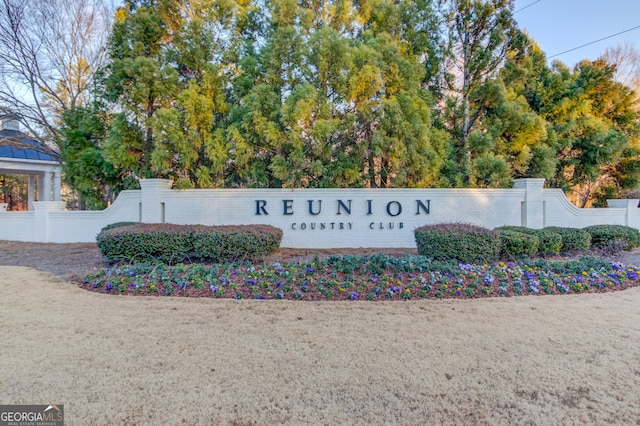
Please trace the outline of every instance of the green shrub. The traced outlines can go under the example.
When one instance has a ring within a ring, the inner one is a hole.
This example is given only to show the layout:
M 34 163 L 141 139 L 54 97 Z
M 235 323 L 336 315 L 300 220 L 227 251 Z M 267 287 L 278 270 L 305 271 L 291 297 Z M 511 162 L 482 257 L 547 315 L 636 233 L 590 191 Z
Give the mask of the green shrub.
M 562 235 L 547 229 L 535 229 L 519 226 L 504 226 L 496 228 L 498 232 L 507 230 L 510 231 L 520 232 L 531 235 L 536 235 L 539 239 L 538 254 L 548 255 L 549 254 L 556 254 L 560 252 L 562 245 Z
M 417 228 L 414 232 L 419 254 L 438 260 L 454 259 L 461 262 L 472 263 L 492 262 L 498 259 L 500 251 L 500 237 L 498 233 L 482 227 L 467 224 L 455 223 L 443 223 L 441 224 L 429 225 Z
M 540 241 L 536 235 L 529 234 L 517 231 L 507 230 L 499 230 L 501 241 L 501 256 L 518 257 L 530 257 L 535 255 L 538 253 Z
M 640 231 L 634 228 L 620 225 L 595 225 L 584 228 L 591 236 L 591 240 L 592 246 L 601 249 L 612 252 L 616 252 L 626 250 L 631 250 L 636 247 L 640 246 Z
M 108 229 L 99 233 L 97 237 L 97 245 L 104 258 L 111 263 L 120 262 L 143 262 L 153 259 L 159 262 L 176 263 L 187 260 L 194 262 L 203 261 L 218 262 L 260 258 L 260 256 L 273 254 L 279 247 L 283 235 L 280 229 L 264 225 L 222 226 L 182 225 L 168 224 L 136 224 Z
M 233 226 L 215 227 L 215 232 L 210 232 L 211 227 L 201 226 L 194 230 L 193 237 L 194 252 L 203 258 L 215 261 L 222 261 L 244 259 L 256 259 L 266 255 L 270 255 L 278 251 L 283 234 L 281 229 L 266 225 L 244 225 L 242 226 Z
M 560 234 L 562 238 L 562 242 L 561 251 L 566 252 L 576 250 L 589 250 L 591 246 L 591 235 L 585 230 L 576 228 L 560 227 L 547 227 L 543 229 Z

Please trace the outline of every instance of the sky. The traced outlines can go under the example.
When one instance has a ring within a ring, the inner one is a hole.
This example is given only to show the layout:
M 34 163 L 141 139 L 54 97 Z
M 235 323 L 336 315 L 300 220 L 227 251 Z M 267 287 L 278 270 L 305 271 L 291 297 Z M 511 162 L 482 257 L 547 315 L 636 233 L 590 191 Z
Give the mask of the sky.
M 633 43 L 640 51 L 640 0 L 515 0 L 514 16 L 520 28 L 527 31 L 529 35 L 535 39 L 550 61 L 559 60 L 571 67 L 584 59 L 596 60 L 607 48 L 623 44 L 627 41 Z M 564 52 L 635 27 L 639 27 L 633 30 L 567 53 Z

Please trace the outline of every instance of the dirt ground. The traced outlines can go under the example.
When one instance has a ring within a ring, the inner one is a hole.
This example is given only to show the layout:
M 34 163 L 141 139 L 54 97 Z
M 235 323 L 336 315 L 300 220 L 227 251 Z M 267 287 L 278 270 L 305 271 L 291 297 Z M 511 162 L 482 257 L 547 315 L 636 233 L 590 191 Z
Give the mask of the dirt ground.
M 158 424 L 221 425 L 332 425 L 433 424 L 456 425 L 640 424 L 640 287 L 606 294 L 453 300 L 322 302 L 262 301 L 113 296 L 87 292 L 68 281 L 103 265 L 94 245 L 49 245 L 0 242 L 0 264 L 36 266 L 47 273 L 25 267 L 0 265 L 0 404 L 64 404 L 67 425 L 154 425 Z M 286 256 L 315 256 L 297 251 Z M 628 253 L 629 261 L 637 260 L 637 253 Z

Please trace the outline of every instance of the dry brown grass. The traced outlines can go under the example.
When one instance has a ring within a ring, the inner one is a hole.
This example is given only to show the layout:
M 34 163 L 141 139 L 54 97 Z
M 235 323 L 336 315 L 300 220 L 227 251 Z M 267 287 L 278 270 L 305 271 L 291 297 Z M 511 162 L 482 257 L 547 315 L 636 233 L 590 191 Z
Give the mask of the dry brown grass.
M 639 424 L 640 352 L 640 288 L 606 294 L 497 299 L 391 302 L 318 302 L 256 301 L 108 296 L 85 291 L 29 268 L 0 267 L 0 404 L 64 403 L 68 425 L 227 424 L 231 425 L 280 424 Z

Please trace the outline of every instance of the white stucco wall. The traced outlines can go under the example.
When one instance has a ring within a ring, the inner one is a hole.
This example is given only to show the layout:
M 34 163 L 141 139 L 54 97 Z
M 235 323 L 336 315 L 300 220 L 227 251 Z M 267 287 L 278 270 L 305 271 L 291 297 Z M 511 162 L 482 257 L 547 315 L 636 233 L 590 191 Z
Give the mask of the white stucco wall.
M 503 225 L 520 225 L 536 228 L 551 226 L 583 227 L 596 224 L 616 224 L 640 227 L 640 211 L 637 207 L 637 200 L 610 200 L 614 208 L 592 209 L 579 209 L 572 205 L 560 190 L 543 189 L 544 179 L 526 179 L 515 182 L 513 189 L 232 189 L 206 190 L 170 190 L 170 182 L 162 180 L 144 180 L 140 191 L 123 191 L 113 205 L 102 211 L 64 211 L 64 204 L 59 202 L 35 202 L 35 212 L 0 212 L 0 240 L 55 242 L 94 242 L 97 234 L 104 225 L 121 221 L 209 225 L 266 224 L 281 228 L 284 232 L 282 246 L 298 248 L 379 247 L 415 247 L 413 229 L 426 224 L 449 222 L 464 222 L 492 228 Z
M 164 218 L 167 223 L 218 225 L 249 224 L 267 224 L 281 228 L 284 232 L 282 246 L 302 248 L 367 247 L 413 247 L 415 243 L 413 232 L 415 228 L 427 224 L 456 221 L 494 227 L 507 224 L 519 226 L 521 219 L 521 204 L 524 198 L 524 190 L 507 190 L 393 189 L 379 190 L 364 189 L 248 190 L 214 190 L 163 191 L 161 197 L 164 203 Z

